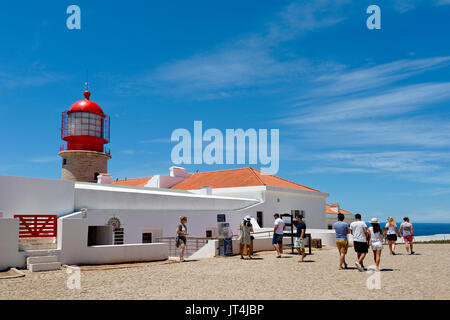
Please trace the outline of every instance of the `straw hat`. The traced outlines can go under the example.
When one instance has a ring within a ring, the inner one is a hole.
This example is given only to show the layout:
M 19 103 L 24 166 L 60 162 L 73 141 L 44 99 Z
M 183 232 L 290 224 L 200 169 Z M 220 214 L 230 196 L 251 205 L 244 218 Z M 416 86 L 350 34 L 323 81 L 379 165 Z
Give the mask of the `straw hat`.
M 376 218 L 372 218 L 370 221 L 370 223 L 379 223 L 378 219 Z

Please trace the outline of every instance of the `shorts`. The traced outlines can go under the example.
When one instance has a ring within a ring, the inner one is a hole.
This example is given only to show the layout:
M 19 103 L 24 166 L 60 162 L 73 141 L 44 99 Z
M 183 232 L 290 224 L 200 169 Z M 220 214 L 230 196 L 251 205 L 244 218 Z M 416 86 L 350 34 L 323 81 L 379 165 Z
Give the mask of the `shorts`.
M 354 241 L 354 246 L 355 252 L 360 253 L 368 253 L 368 246 L 367 242 L 364 242 Z
M 186 245 L 186 241 L 187 241 L 185 237 L 177 237 L 176 240 L 176 246 L 177 248 L 181 246 L 181 244 L 182 244 Z
M 337 239 L 336 242 L 337 247 L 338 251 L 342 254 L 346 254 L 348 249 L 348 241 L 343 239 Z
M 392 241 L 396 241 L 397 239 L 397 235 L 395 234 L 387 234 L 387 240 Z
M 412 235 L 403 235 L 403 238 L 405 243 L 407 242 L 411 243 L 413 242 L 413 238 Z
M 371 243 L 372 250 L 383 250 L 383 243 L 380 241 L 375 242 Z
M 283 235 L 278 234 L 274 233 L 272 243 L 273 245 L 278 244 L 282 244 L 283 240 Z
M 297 238 L 296 237 L 294 244 L 294 248 L 304 249 L 305 247 L 304 242 L 303 244 L 303 239 Z

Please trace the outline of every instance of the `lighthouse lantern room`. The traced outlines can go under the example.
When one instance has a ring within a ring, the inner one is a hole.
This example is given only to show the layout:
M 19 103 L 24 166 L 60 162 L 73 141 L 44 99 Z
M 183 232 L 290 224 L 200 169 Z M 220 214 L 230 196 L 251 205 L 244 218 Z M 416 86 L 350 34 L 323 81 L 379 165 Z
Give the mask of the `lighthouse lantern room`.
M 61 138 L 68 143 L 61 147 L 59 154 L 62 158 L 62 179 L 67 180 L 87 182 L 97 182 L 98 175 L 102 173 L 107 173 L 107 162 L 111 157 L 109 149 L 105 148 L 104 145 L 109 143 L 110 137 L 110 118 L 105 114 L 98 104 L 90 100 L 90 93 L 87 89 L 84 93 L 85 99 L 75 102 L 68 111 L 63 112 L 62 117 Z

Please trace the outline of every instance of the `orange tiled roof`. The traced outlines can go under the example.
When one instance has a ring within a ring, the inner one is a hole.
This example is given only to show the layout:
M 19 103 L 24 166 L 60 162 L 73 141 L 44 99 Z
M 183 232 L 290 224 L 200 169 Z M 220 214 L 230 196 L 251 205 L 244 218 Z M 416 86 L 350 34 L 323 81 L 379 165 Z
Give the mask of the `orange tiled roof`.
M 311 191 L 320 192 L 319 190 L 313 189 L 281 178 L 276 176 L 263 174 L 263 173 L 250 167 L 244 168 L 205 172 L 195 173 L 190 177 L 171 187 L 171 189 L 193 190 L 200 189 L 204 186 L 209 186 L 213 188 L 228 188 L 235 187 L 258 186 L 262 186 L 264 185 L 269 186 Z
M 338 213 L 332 210 L 331 209 L 331 205 L 327 204 L 326 205 L 326 213 L 332 214 L 336 214 Z M 339 212 L 343 214 L 346 214 L 351 215 L 352 213 L 348 211 L 344 210 L 340 208 L 339 207 Z M 331 204 L 334 205 L 336 204 Z
M 131 186 L 140 187 L 144 187 L 149 181 L 152 177 L 146 177 L 142 178 L 138 178 L 122 180 L 116 180 L 112 181 L 112 184 L 117 185 Z

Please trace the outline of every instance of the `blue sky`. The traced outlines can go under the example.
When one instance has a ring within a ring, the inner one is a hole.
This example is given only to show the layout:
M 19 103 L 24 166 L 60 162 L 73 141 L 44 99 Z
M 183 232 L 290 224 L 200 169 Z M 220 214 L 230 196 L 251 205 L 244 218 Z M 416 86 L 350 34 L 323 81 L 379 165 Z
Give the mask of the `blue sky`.
M 60 144 L 60 113 L 82 98 L 86 69 L 89 69 L 92 97 L 112 119 L 110 173 L 117 178 L 148 176 L 167 173 L 172 164 L 170 134 L 177 128 L 193 129 L 193 120 L 202 120 L 204 128 L 280 129 L 280 176 L 330 193 L 329 202 L 339 202 L 344 209 L 362 214 L 365 218 L 409 215 L 414 221 L 450 222 L 450 51 L 449 32 L 450 0 L 402 1 L 145 1 L 130 0 L 126 3 L 115 1 L 40 1 L 18 1 L 3 7 L 0 16 L 0 174 L 59 179 L 61 162 L 57 155 Z M 373 3 L 381 7 L 381 30 L 367 30 L 365 9 Z M 82 15 L 81 30 L 68 30 L 66 8 L 72 4 L 80 5 Z M 212 165 L 186 165 L 190 172 L 224 169 L 238 166 Z

